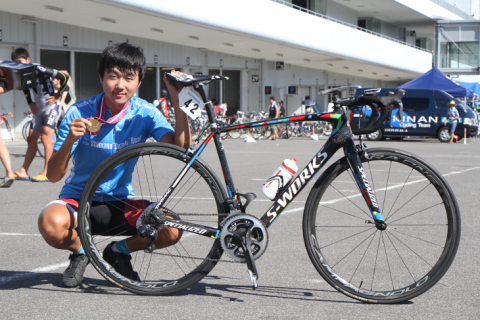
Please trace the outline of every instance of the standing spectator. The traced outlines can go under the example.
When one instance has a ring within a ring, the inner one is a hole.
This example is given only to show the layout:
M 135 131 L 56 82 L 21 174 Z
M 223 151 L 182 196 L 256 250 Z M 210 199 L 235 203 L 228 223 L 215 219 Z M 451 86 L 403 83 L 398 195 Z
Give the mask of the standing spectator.
M 67 83 L 67 88 L 63 91 L 60 102 L 60 117 L 57 124 L 57 128 L 58 127 L 63 119 L 64 116 L 70 106 L 76 102 L 76 97 L 73 83 L 67 71 L 63 70 L 59 71 L 61 72 L 69 77 L 69 79 Z M 61 88 L 61 83 L 59 79 L 55 78 L 52 78 L 52 83 L 56 92 L 58 92 Z
M 0 159 L 6 171 L 6 174 L 2 181 L 0 179 L 0 187 L 7 188 L 11 186 L 14 181 L 14 174 L 12 170 L 11 165 L 10 155 L 8 150 L 3 142 L 3 140 L 0 133 Z M 0 95 L 11 90 L 7 88 L 7 85 L 4 78 L 2 76 L 4 75 L 0 69 Z
M 288 116 L 286 114 L 285 107 L 283 105 L 283 100 L 282 100 L 280 101 L 279 102 L 279 117 L 284 117 Z
M 70 76 L 68 72 L 64 70 L 62 70 L 58 71 L 64 74 L 69 78 L 67 83 L 67 87 L 63 91 L 60 103 L 62 110 L 62 115 L 64 115 L 67 111 L 70 106 L 76 102 L 76 97 L 73 83 Z M 53 78 L 52 81 L 54 88 L 57 92 L 61 89 L 61 82 L 58 78 Z
M 219 110 L 219 115 L 222 117 L 226 117 L 226 113 L 228 106 L 226 102 L 224 102 L 224 103 L 220 105 Z
M 30 90 L 24 90 L 24 93 L 33 115 L 32 124 L 27 142 L 28 144 L 24 162 L 20 171 L 14 173 L 15 180 L 30 180 L 36 182 L 49 182 L 47 176 L 47 165 L 53 151 L 52 137 L 56 128 L 58 120 L 60 116 L 60 100 L 64 91 L 66 90 L 69 77 L 61 72 L 35 63 L 35 68 L 37 81 L 36 86 L 33 90 L 35 97 L 35 102 L 31 99 Z M 34 158 L 37 151 L 37 142 L 40 135 L 41 140 L 45 148 L 45 163 L 42 172 L 38 175 L 31 178 L 28 174 L 28 170 Z M 23 48 L 16 48 L 11 55 L 12 60 L 18 63 L 30 64 L 31 63 L 28 51 Z M 52 82 L 52 78 L 56 78 L 60 80 L 60 89 L 55 93 Z
M 169 115 L 170 114 L 168 114 L 171 107 L 170 101 L 167 98 L 167 90 L 163 89 L 162 91 L 161 89 L 161 97 L 159 101 L 159 110 L 162 112 L 166 119 L 168 119 Z
M 275 99 L 272 95 L 269 99 L 270 103 L 269 112 L 269 118 L 271 119 L 280 117 L 279 116 L 279 109 L 275 101 Z M 273 125 L 270 127 L 272 131 L 272 140 L 276 140 L 278 137 L 278 129 L 276 125 Z
M 456 108 L 457 104 L 454 100 L 451 100 L 449 104 L 450 108 L 447 113 L 447 117 L 449 121 L 448 126 L 448 131 L 451 135 L 451 139 L 449 143 L 449 144 L 453 144 L 454 142 L 454 138 L 456 143 L 458 140 L 458 136 L 455 135 L 455 130 L 459 116 L 459 114 Z

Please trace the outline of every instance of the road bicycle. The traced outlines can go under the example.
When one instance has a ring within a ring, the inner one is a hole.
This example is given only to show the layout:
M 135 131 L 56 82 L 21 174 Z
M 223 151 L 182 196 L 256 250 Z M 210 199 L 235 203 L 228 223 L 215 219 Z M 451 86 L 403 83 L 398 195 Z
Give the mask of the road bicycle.
M 355 145 L 352 133 L 360 135 L 375 130 L 387 119 L 393 104 L 400 105 L 404 91 L 399 89 L 390 96 L 378 97 L 374 94 L 348 99 L 334 98 L 335 108 L 333 113 L 310 114 L 225 126 L 217 125 L 204 85 L 213 80 L 212 76 L 184 76 L 172 75 L 171 79 L 198 92 L 205 104 L 211 131 L 205 140 L 198 140 L 186 150 L 173 145 L 158 143 L 145 143 L 126 147 L 106 159 L 92 174 L 86 184 L 79 203 L 78 230 L 85 251 L 96 270 L 109 281 L 124 290 L 143 295 L 171 295 L 195 285 L 219 263 L 236 262 L 245 264 L 254 289 L 258 286 L 258 276 L 255 262 L 266 251 L 269 240 L 268 229 L 309 182 L 316 177 L 338 150 L 343 149 L 345 156 L 333 163 L 318 176 L 308 196 L 303 213 L 303 233 L 306 249 L 313 265 L 326 282 L 345 295 L 368 303 L 397 303 L 411 299 L 430 289 L 445 273 L 454 259 L 460 240 L 460 213 L 454 194 L 442 175 L 431 165 L 411 153 L 393 149 L 379 148 L 369 149 L 362 143 Z M 240 193 L 234 183 L 220 136 L 224 132 L 299 121 L 327 121 L 335 128 L 324 145 L 292 180 L 281 188 L 270 206 L 260 219 L 249 210 L 249 204 L 257 197 L 252 193 Z M 90 206 L 107 195 L 126 203 L 124 199 L 133 189 L 137 200 L 143 204 L 126 204 L 134 210 L 143 210 L 141 217 L 128 222 L 136 227 L 145 249 L 132 253 L 132 264 L 142 281 L 129 279 L 119 274 L 102 258 L 102 251 L 110 242 L 132 236 L 123 226 L 100 233 L 91 228 Z M 365 127 L 350 126 L 343 107 L 354 108 L 361 105 L 371 105 L 374 115 Z M 224 176 L 224 184 L 200 157 L 208 143 L 213 139 Z M 133 173 L 111 183 L 108 177 L 127 166 L 135 166 Z M 174 229 L 183 235 L 179 240 L 168 237 Z M 159 244 L 159 235 L 167 239 Z M 117 185 L 127 186 L 117 190 Z
M 14 141 L 14 133 L 8 121 L 7 117 L 8 115 L 13 118 L 13 114 L 10 112 L 8 113 L 2 114 L 0 117 L 0 124 L 5 123 L 6 128 L 9 134 L 12 141 Z
M 24 117 L 28 117 L 28 121 L 23 125 L 22 130 L 22 135 L 25 141 L 26 140 L 30 134 L 30 130 L 32 129 L 33 114 L 29 111 L 28 112 L 24 112 Z M 37 141 L 37 153 L 38 153 L 40 157 L 44 158 L 45 157 L 44 152 L 44 147 L 40 135 Z M 52 143 L 54 146 L 58 137 L 58 125 L 55 129 L 54 133 L 52 136 Z

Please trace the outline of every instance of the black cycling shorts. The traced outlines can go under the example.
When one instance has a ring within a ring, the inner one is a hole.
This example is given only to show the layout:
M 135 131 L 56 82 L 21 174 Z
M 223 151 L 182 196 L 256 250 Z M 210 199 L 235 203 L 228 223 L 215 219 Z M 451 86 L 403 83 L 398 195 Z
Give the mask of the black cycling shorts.
M 136 223 L 144 209 L 148 207 L 151 203 L 151 202 L 144 200 L 126 199 L 128 200 L 105 202 L 92 202 L 90 213 L 90 220 L 92 232 L 93 235 L 106 235 L 110 236 L 121 235 L 129 236 L 137 234 L 136 229 Z M 60 199 L 50 203 L 58 203 L 66 205 L 70 213 L 77 219 L 78 204 L 78 200 L 74 199 Z M 76 224 L 74 228 L 78 228 Z

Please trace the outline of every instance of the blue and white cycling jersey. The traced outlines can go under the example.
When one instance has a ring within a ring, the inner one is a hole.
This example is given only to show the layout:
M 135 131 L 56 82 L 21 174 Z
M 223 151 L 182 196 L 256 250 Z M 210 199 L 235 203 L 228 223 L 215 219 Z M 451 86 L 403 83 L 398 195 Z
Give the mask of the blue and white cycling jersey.
M 168 122 L 155 106 L 141 99 L 132 97 L 129 103 L 128 111 L 122 119 L 115 124 L 103 123 L 96 136 L 86 134 L 78 139 L 72 148 L 71 154 L 73 165 L 69 176 L 66 180 L 61 192 L 59 198 L 68 198 L 79 199 L 86 183 L 92 173 L 102 161 L 117 151 L 135 144 L 145 142 L 147 138 L 154 137 L 158 142 L 167 132 L 175 132 Z M 131 182 L 131 178 L 137 159 L 133 159 L 120 165 L 107 175 L 96 194 L 94 201 L 111 201 L 135 197 Z M 69 108 L 58 130 L 58 137 L 53 150 L 58 151 L 68 134 L 71 121 L 77 118 L 85 118 L 96 117 L 99 104 L 104 94 L 103 93 L 86 100 L 79 101 Z M 113 116 L 107 107 L 105 113 L 105 120 Z

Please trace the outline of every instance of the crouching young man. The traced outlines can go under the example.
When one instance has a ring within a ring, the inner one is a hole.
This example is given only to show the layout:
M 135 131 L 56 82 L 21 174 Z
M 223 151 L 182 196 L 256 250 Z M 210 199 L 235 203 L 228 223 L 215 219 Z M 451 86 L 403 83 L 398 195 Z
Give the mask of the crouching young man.
M 192 143 L 186 114 L 179 109 L 178 95 L 183 87 L 163 77 L 170 93 L 175 111 L 176 121 L 174 130 L 159 111 L 152 105 L 141 99 L 133 97 L 140 85 L 145 73 L 145 57 L 139 48 L 127 43 L 111 44 L 104 50 L 99 61 L 99 74 L 103 89 L 103 93 L 78 102 L 70 107 L 59 128 L 59 136 L 54 147 L 54 152 L 48 164 L 48 179 L 52 182 L 59 182 L 66 174 L 70 158 L 73 158 L 70 175 L 66 180 L 58 199 L 49 203 L 40 214 L 38 222 L 39 229 L 46 242 L 52 247 L 70 251 L 70 264 L 62 276 L 62 284 L 66 287 L 75 287 L 81 284 L 88 261 L 76 230 L 78 202 L 86 182 L 96 167 L 113 152 L 109 149 L 102 149 L 101 145 L 110 144 L 119 145 L 127 141 L 145 142 L 146 138 L 153 137 L 158 141 L 186 148 Z M 125 199 L 125 195 L 101 195 L 102 201 L 94 204 L 90 210 L 92 230 L 106 230 L 120 226 L 129 225 L 131 237 L 108 245 L 103 252 L 104 259 L 119 273 L 130 279 L 140 280 L 138 275 L 132 268 L 130 252 L 142 250 L 148 240 L 135 235 L 135 223 L 126 220 L 126 201 L 114 201 L 121 199 Z M 165 227 L 167 231 L 158 236 L 156 248 L 164 247 L 165 243 L 173 244 L 181 238 L 181 230 Z M 101 122 L 100 130 L 94 134 L 95 122 Z M 131 171 L 118 174 L 131 175 Z M 168 236 L 169 240 L 161 238 Z M 141 137 L 140 141 L 134 138 Z

